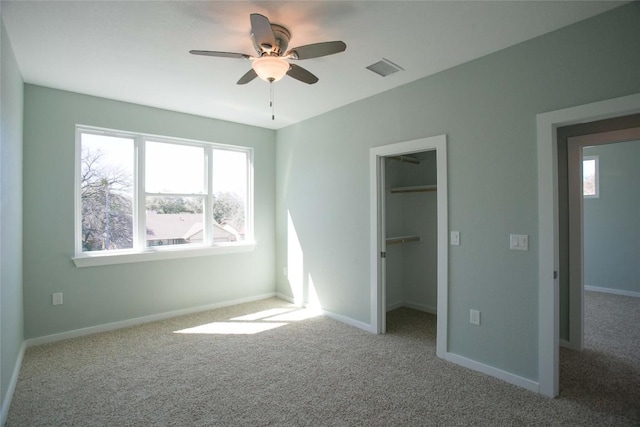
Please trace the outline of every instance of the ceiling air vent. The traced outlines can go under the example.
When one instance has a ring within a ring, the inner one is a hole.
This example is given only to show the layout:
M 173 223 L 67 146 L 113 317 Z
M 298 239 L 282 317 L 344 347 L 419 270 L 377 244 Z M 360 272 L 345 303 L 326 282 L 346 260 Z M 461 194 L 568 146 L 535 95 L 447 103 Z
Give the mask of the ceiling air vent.
M 366 67 L 366 68 L 375 73 L 383 77 L 385 77 L 399 71 L 404 71 L 404 69 L 396 64 L 392 62 L 387 59 L 383 58 L 382 60 L 378 62 Z

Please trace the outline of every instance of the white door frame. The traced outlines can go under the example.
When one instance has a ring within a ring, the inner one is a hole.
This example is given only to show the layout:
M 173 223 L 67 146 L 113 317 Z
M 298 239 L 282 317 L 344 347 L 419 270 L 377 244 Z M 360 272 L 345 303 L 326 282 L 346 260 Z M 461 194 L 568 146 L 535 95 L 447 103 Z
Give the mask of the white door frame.
M 558 127 L 629 115 L 640 112 L 640 93 L 619 98 L 558 110 L 537 115 L 538 194 L 539 273 L 538 354 L 538 371 L 539 393 L 553 398 L 558 395 L 559 387 L 559 293 L 557 275 L 559 263 L 558 222 L 558 202 L 557 131 Z
M 437 265 L 438 300 L 437 305 L 437 355 L 442 358 L 447 350 L 448 276 L 448 202 L 446 135 L 439 135 L 431 137 L 370 148 L 370 228 L 371 306 L 370 310 L 372 331 L 379 334 L 385 332 L 386 305 L 383 273 L 385 265 L 380 253 L 385 252 L 386 246 L 384 231 L 384 157 L 403 155 L 426 151 L 436 151 L 437 181 L 437 249 L 438 256 Z

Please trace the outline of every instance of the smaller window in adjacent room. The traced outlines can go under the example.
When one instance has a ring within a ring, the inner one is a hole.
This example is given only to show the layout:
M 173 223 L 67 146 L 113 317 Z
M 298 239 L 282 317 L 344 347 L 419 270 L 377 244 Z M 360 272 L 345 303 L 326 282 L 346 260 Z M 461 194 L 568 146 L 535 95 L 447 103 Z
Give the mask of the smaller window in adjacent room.
M 148 254 L 172 248 L 180 250 L 215 248 L 219 250 L 253 240 L 252 219 L 252 150 L 248 148 L 78 126 L 77 134 L 76 258 L 92 257 L 119 254 Z
M 598 166 L 599 160 L 598 156 L 583 156 L 583 196 L 586 198 L 599 198 L 599 170 Z

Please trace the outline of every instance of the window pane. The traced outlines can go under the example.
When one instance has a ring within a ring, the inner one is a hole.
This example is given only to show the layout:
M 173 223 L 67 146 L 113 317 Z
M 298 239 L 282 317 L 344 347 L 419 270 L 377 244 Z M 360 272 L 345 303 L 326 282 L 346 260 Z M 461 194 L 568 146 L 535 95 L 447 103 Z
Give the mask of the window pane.
M 81 239 L 83 252 L 133 248 L 133 173 L 134 139 L 82 133 L 81 138 L 81 188 L 82 232 Z
M 219 150 L 213 149 L 213 202 L 214 230 L 214 242 L 226 241 L 226 234 L 231 233 L 237 241 L 245 240 L 247 201 L 248 196 L 247 173 L 247 152 Z
M 583 160 L 583 196 L 597 196 L 597 191 L 596 160 L 592 158 Z
M 146 146 L 145 183 L 147 193 L 163 193 L 196 194 L 204 193 L 204 173 L 205 169 L 204 156 L 204 149 L 200 147 L 147 141 Z
M 148 246 L 182 245 L 203 242 L 204 231 L 203 226 L 203 197 L 174 197 L 164 196 L 160 197 L 148 196 L 146 200 L 146 241 Z

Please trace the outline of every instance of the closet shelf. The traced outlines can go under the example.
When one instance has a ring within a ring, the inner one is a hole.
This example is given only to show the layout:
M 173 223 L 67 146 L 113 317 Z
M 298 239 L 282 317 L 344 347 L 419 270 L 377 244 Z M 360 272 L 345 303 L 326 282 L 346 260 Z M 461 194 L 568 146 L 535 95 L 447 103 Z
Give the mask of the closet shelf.
M 421 185 L 417 186 L 399 187 L 394 187 L 390 189 L 391 194 L 392 193 L 396 193 L 419 192 L 428 192 L 437 191 L 437 185 Z
M 389 159 L 405 163 L 416 164 L 420 164 L 420 160 L 415 158 L 415 157 L 401 155 L 399 156 L 392 156 L 388 157 Z
M 409 236 L 404 236 L 392 237 L 386 238 L 386 244 L 388 245 L 403 244 L 413 242 L 420 242 L 420 237 L 416 235 L 411 235 Z

